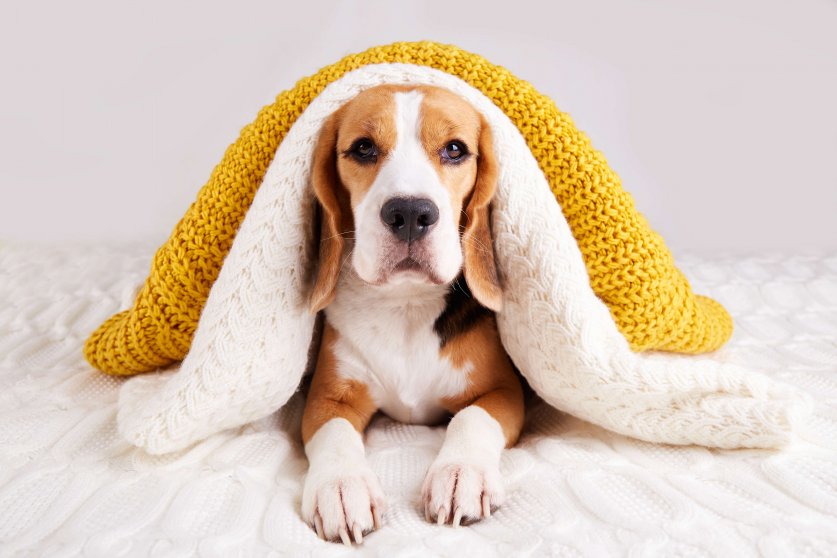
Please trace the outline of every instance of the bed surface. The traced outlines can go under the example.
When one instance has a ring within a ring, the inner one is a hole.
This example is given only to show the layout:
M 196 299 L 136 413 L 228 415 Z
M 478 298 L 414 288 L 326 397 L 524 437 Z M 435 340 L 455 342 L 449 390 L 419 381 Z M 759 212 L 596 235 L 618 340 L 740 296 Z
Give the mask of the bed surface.
M 122 380 L 96 372 L 84 361 L 80 349 L 87 335 L 112 313 L 129 306 L 149 267 L 153 250 L 146 246 L 53 248 L 0 245 L 0 556 L 320 556 L 366 554 L 374 556 L 767 556 L 837 556 L 837 255 L 677 259 L 696 292 L 716 297 L 733 315 L 737 328 L 729 345 L 709 357 L 743 364 L 809 391 L 819 403 L 796 444 L 780 452 L 756 450 L 727 451 L 654 445 L 615 435 L 536 402 L 529 410 L 522 442 L 504 454 L 501 469 L 507 484 L 508 502 L 487 521 L 457 529 L 426 524 L 418 499 L 421 481 L 442 441 L 444 429 L 403 425 L 379 416 L 367 433 L 367 456 L 390 500 L 384 529 L 367 537 L 360 552 L 320 541 L 300 518 L 298 509 L 306 463 L 299 438 L 302 401 L 298 394 L 277 414 L 239 429 L 218 434 L 189 449 L 161 457 L 150 456 L 120 440 L 115 423 L 117 393 Z

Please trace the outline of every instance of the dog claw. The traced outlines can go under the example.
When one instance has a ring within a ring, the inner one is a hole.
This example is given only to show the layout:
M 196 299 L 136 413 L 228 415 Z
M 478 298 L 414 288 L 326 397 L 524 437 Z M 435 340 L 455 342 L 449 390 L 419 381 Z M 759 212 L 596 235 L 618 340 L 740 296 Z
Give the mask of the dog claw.
M 381 517 L 381 513 L 378 507 L 373 504 L 371 508 L 372 509 L 373 523 L 374 529 L 377 530 L 381 528 L 382 522 Z
M 338 532 L 339 535 L 344 545 L 348 546 L 352 546 L 351 540 L 345 527 L 341 527 Z
M 317 534 L 321 539 L 325 539 L 323 527 L 322 520 L 318 513 L 315 513 L 314 518 L 315 529 Z
M 360 544 L 363 542 L 363 536 L 362 531 L 359 525 L 355 524 L 352 529 L 355 542 L 355 543 Z
M 447 512 L 445 508 L 444 507 L 440 507 L 438 511 L 437 520 L 437 525 L 444 525 L 447 519 Z
M 496 509 L 504 500 L 504 491 L 499 471 L 494 467 L 442 462 L 433 464 L 427 473 L 422 491 L 422 499 L 425 504 L 425 514 L 433 517 L 439 525 L 447 524 L 456 527 L 470 524 L 483 518 L 491 518 L 492 508 Z

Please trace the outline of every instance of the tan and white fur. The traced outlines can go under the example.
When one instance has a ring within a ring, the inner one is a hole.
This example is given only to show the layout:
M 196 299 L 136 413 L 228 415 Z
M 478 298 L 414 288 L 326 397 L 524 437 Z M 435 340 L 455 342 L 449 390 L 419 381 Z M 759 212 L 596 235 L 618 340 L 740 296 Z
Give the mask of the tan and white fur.
M 421 492 L 427 520 L 454 525 L 487 517 L 504 499 L 498 460 L 504 447 L 517 441 L 524 416 L 522 389 L 512 363 L 501 345 L 493 312 L 501 309 L 502 295 L 496 272 L 489 226 L 489 204 L 494 193 L 497 170 L 490 129 L 483 117 L 467 102 L 442 88 L 382 85 L 363 92 L 337 110 L 324 124 L 314 155 L 312 182 L 321 210 L 321 233 L 318 268 L 311 298 L 312 311 L 325 310 L 323 338 L 304 413 L 302 435 L 310 465 L 303 492 L 302 514 L 322 538 L 352 543 L 380 525 L 386 501 L 377 479 L 364 457 L 363 431 L 378 410 L 404 423 L 437 424 L 452 415 L 441 450 L 428 472 Z

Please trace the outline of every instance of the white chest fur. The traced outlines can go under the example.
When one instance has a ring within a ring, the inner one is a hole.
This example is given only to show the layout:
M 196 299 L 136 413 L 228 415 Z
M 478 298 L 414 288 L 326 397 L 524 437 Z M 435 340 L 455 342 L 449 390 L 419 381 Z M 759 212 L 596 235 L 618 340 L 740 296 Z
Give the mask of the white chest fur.
M 439 400 L 460 394 L 467 386 L 470 367 L 458 368 L 440 354 L 438 337 L 433 330 L 434 321 L 444 310 L 447 286 L 414 286 L 407 284 L 373 287 L 363 283 L 351 271 L 342 273 L 335 300 L 325 311 L 329 322 L 339 333 L 335 349 L 339 375 L 364 382 L 377 406 L 389 416 L 402 422 L 428 424 L 437 422 L 445 415 Z

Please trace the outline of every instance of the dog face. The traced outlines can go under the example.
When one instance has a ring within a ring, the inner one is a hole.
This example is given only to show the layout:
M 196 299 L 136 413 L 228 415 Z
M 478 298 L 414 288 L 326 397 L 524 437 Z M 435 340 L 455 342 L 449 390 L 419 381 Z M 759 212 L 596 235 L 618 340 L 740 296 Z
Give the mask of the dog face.
M 357 276 L 370 285 L 409 289 L 412 284 L 450 284 L 464 267 L 465 278 L 475 297 L 486 307 L 499 311 L 501 302 L 489 226 L 489 203 L 494 194 L 497 170 L 489 125 L 471 105 L 447 90 L 426 86 L 415 87 L 384 85 L 362 92 L 335 112 L 324 124 L 313 156 L 312 185 L 322 210 L 319 267 L 311 300 L 311 309 L 316 312 L 331 303 L 344 259 L 348 257 Z M 347 241 L 352 252 L 343 256 Z

